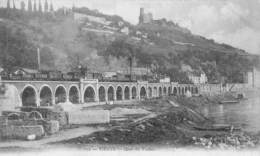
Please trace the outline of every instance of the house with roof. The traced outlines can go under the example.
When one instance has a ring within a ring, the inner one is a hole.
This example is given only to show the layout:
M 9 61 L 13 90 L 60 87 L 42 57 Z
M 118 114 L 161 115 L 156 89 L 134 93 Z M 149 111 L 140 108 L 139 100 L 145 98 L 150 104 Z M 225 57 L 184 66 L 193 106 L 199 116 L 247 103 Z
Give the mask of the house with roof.
M 10 74 L 15 75 L 23 75 L 34 74 L 39 73 L 39 71 L 35 69 L 24 68 L 20 67 L 16 67 L 12 69 L 10 73 Z
M 187 77 L 188 75 L 189 80 L 195 84 L 204 84 L 208 82 L 208 79 L 206 75 L 203 71 L 194 71 L 192 72 L 187 72 Z
M 246 83 L 251 87 L 260 88 L 260 68 L 258 68 L 254 67 L 251 71 L 248 71 L 244 77 L 244 83 Z
M 187 72 L 187 75 L 190 81 L 194 84 L 204 84 L 208 82 L 208 78 L 206 74 L 202 71 L 190 71 L 192 72 Z
M 182 64 L 181 69 L 182 67 L 182 71 L 184 71 L 187 75 L 190 81 L 194 84 L 204 84 L 208 82 L 208 79 L 204 71 L 200 69 L 194 70 L 194 68 L 193 70 L 191 66 L 186 64 Z

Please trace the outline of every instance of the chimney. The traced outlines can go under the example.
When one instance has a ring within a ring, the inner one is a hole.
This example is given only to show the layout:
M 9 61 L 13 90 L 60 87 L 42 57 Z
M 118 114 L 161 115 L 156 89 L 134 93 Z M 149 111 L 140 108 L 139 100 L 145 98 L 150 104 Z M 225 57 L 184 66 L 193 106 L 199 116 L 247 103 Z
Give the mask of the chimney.
M 133 60 L 131 55 L 128 59 L 129 59 L 130 73 L 130 81 L 132 81 L 132 76 L 133 78 L 132 73 Z
M 38 66 L 38 70 L 41 70 L 41 66 L 40 53 L 40 48 L 37 48 L 37 60 Z

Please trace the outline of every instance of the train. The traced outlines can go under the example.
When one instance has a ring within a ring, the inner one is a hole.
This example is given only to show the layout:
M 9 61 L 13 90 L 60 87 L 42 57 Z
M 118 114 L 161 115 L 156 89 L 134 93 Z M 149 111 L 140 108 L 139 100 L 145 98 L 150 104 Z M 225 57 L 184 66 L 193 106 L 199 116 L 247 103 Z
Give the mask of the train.
M 43 72 L 35 73 L 18 74 L 2 73 L 1 72 L 1 76 L 2 80 L 16 80 L 33 81 L 79 81 L 80 79 L 80 74 L 74 73 L 67 73 L 65 74 L 58 71 L 41 71 Z
M 33 81 L 78 81 L 82 78 L 87 79 L 97 79 L 101 82 L 135 82 L 140 79 L 135 75 L 130 76 L 130 75 L 119 74 L 119 73 L 110 77 L 106 77 L 101 73 L 83 73 L 75 72 L 63 73 L 59 71 L 41 71 L 37 73 L 26 73 L 20 74 L 8 73 L 2 72 L 1 75 L 2 80 L 6 80 Z
M 106 77 L 101 73 L 88 73 L 86 77 L 85 75 L 85 78 L 90 79 L 97 79 L 101 82 L 135 82 L 137 81 L 136 76 L 132 75 L 132 78 L 130 78 L 130 75 L 126 75 L 117 73 L 117 74 L 110 77 Z

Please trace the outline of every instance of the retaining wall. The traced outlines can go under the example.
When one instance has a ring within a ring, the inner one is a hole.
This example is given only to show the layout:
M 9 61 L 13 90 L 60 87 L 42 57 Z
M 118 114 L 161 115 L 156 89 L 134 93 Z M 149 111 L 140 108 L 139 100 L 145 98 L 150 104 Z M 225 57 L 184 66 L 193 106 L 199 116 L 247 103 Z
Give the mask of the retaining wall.
M 2 138 L 15 139 L 25 139 L 30 135 L 36 135 L 36 138 L 40 138 L 44 136 L 44 130 L 43 126 L 39 125 L 29 126 L 22 126 L 6 125 L 1 128 L 1 136 Z

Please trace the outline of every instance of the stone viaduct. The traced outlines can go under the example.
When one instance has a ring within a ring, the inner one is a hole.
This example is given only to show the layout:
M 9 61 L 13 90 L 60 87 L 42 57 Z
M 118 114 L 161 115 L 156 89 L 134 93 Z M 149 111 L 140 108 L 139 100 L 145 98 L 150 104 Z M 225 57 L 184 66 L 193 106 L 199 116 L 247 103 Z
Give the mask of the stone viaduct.
M 9 81 L 3 80 L 2 83 L 12 85 L 16 88 L 20 98 L 23 106 L 51 106 L 55 104 L 69 101 L 75 104 L 84 103 L 98 103 L 103 104 L 112 101 L 119 101 L 138 100 L 148 98 L 153 98 L 171 95 L 183 95 L 189 90 L 193 94 L 197 94 L 200 92 L 199 87 L 192 84 L 181 84 L 170 82 L 172 83 L 148 83 L 147 81 L 129 82 L 100 82 L 96 80 L 64 81 Z

